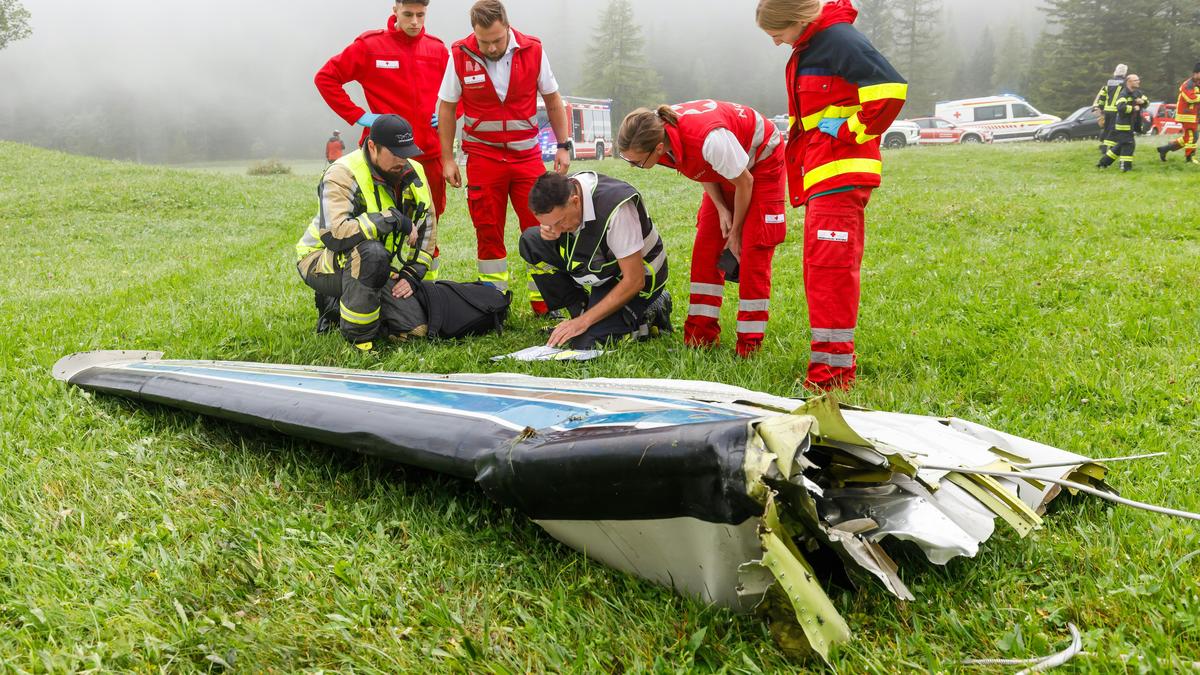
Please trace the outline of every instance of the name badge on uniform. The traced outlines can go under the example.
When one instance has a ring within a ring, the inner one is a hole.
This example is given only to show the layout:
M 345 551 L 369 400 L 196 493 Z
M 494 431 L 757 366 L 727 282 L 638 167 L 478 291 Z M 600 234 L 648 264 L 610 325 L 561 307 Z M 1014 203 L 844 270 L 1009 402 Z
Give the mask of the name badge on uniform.
M 786 223 L 786 214 L 767 214 L 765 217 L 765 222 L 768 224 Z
M 464 84 L 469 85 L 474 85 L 483 83 L 486 79 L 486 74 L 479 74 L 464 77 Z
M 398 60 L 376 60 L 376 67 L 382 69 L 400 69 L 400 64 Z
M 818 240 L 837 242 L 848 242 L 849 239 L 848 232 L 844 231 L 818 230 L 817 236 Z

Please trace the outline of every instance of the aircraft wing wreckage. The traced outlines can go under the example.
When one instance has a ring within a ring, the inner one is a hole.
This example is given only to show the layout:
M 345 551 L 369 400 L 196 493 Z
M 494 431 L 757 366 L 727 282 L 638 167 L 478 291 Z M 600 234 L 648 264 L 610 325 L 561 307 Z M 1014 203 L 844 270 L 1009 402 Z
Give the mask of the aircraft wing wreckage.
M 54 377 L 82 388 L 180 408 L 474 480 L 494 500 L 524 512 L 557 539 L 603 563 L 736 611 L 765 610 L 784 648 L 811 649 L 827 658 L 831 645 L 850 639 L 850 629 L 831 603 L 822 580 L 872 579 L 900 599 L 913 599 L 882 543 L 890 538 L 914 542 L 933 564 L 975 555 L 999 519 L 1023 536 L 1043 525 L 1041 514 L 1063 487 L 1106 495 L 1105 467 L 1090 459 L 961 420 L 843 408 L 827 397 L 802 401 L 704 382 L 664 380 L 567 380 L 514 375 L 424 375 L 252 363 L 164 360 L 155 352 L 92 352 L 65 357 L 54 366 Z

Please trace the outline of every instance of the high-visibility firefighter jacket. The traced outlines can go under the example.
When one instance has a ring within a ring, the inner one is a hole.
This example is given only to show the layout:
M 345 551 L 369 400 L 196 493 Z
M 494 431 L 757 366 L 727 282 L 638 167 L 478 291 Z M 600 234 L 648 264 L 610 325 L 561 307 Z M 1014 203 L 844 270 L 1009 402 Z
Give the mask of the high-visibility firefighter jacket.
M 1113 106 L 1115 110 L 1115 120 L 1113 130 L 1115 134 L 1130 134 L 1137 133 L 1140 129 L 1142 121 L 1141 110 L 1135 110 L 1135 106 L 1146 106 L 1146 99 L 1140 90 L 1132 91 L 1127 87 L 1123 87 L 1116 96 Z
M 825 5 L 820 16 L 811 24 L 794 44 L 787 70 L 791 123 L 786 150 L 790 198 L 794 206 L 801 206 L 813 195 L 846 187 L 877 187 L 881 182 L 882 167 L 879 137 L 897 117 L 907 97 L 907 83 L 865 37 L 852 26 L 858 14 L 849 0 L 836 0 Z M 817 124 L 824 118 L 847 118 L 834 138 L 820 131 Z
M 437 94 L 448 60 L 447 47 L 441 39 L 423 32 L 414 39 L 395 26 L 396 18 L 393 14 L 388 20 L 386 29 L 365 32 L 339 54 L 332 57 L 316 74 L 315 83 L 321 95 L 332 110 L 349 124 L 355 124 L 367 111 L 353 102 L 344 89 L 345 84 L 356 80 L 361 84 L 370 112 L 378 114 L 396 114 L 408 120 L 413 127 L 415 144 L 422 150 L 421 160 L 441 159 L 441 146 L 437 132 L 430 124 L 432 116 L 437 110 Z M 364 129 L 362 139 L 366 138 L 369 129 Z
M 569 268 L 569 274 L 581 287 L 602 286 L 621 276 L 619 261 L 607 243 L 608 228 L 618 209 L 627 202 L 632 202 L 637 210 L 644 242 L 642 255 L 645 277 L 641 297 L 647 298 L 664 287 L 668 278 L 668 261 L 664 243 L 643 205 L 641 195 L 631 185 L 604 175 L 589 172 L 597 179 L 590 195 L 594 210 L 594 218 L 583 222 L 576 231 L 564 234 L 558 241 L 560 251 Z
M 771 121 L 754 109 L 739 104 L 709 100 L 700 100 L 675 105 L 671 107 L 679 116 L 678 124 L 665 124 L 665 130 L 671 144 L 671 155 L 663 154 L 658 164 L 674 169 L 691 180 L 704 183 L 718 183 L 731 188 L 732 183 L 719 174 L 703 157 L 703 146 L 710 133 L 723 128 L 733 133 L 750 158 L 747 169 L 752 170 L 759 164 L 770 160 L 782 161 L 783 136 Z
M 301 260 L 315 251 L 326 250 L 322 263 L 327 274 L 343 267 L 347 253 L 364 240 L 382 241 L 393 255 L 392 265 L 397 271 L 407 266 L 419 278 L 423 278 L 433 262 L 432 254 L 436 246 L 436 219 L 433 202 L 421 163 L 409 161 L 410 169 L 416 173 L 418 179 L 397 196 L 394 188 L 371 165 L 364 150 L 359 149 L 340 158 L 327 169 L 318 188 L 319 202 L 318 212 L 296 245 L 297 260 Z M 385 212 L 394 206 L 410 218 L 419 213 L 424 213 L 424 217 L 413 222 L 420 235 L 414 247 L 408 247 L 406 236 L 397 246 L 396 237 L 382 237 L 368 215 Z
M 463 92 L 461 101 L 464 121 L 462 148 L 465 153 L 504 162 L 542 161 L 537 120 L 538 79 L 541 67 L 543 49 L 541 41 L 513 30 L 518 45 L 513 54 L 510 84 L 505 100 L 501 101 L 485 68 L 475 57 L 482 58 L 477 39 L 473 34 L 452 44 L 451 55 Z
M 1181 125 L 1196 125 L 1200 114 L 1200 86 L 1193 78 L 1189 78 L 1180 85 L 1175 118 Z
M 1105 113 L 1115 113 L 1115 102 L 1117 95 L 1124 86 L 1125 78 L 1110 78 L 1100 90 L 1092 106 L 1099 109 Z

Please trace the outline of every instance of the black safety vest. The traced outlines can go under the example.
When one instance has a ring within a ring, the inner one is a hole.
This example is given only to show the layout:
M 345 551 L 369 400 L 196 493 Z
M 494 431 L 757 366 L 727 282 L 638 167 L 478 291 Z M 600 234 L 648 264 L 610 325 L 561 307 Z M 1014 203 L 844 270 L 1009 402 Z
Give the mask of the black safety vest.
M 560 251 L 569 268 L 569 273 L 576 282 L 585 286 L 599 286 L 621 276 L 619 262 L 606 241 L 612 218 L 621 206 L 631 201 L 636 208 L 640 221 L 643 240 L 643 263 L 645 270 L 645 283 L 641 296 L 648 297 L 665 286 L 668 276 L 668 263 L 664 244 L 645 209 L 640 194 L 628 183 L 589 171 L 597 180 L 591 194 L 595 219 L 584 221 L 579 229 L 563 236 L 559 243 Z

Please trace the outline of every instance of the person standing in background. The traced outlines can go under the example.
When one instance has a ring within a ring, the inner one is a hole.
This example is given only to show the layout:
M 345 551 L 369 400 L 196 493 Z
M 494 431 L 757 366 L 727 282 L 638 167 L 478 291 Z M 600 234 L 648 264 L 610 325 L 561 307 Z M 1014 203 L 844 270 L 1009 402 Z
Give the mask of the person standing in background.
M 331 136 L 327 141 L 325 153 L 327 164 L 331 164 L 341 157 L 345 151 L 345 145 L 340 136 L 340 131 L 334 130 Z

